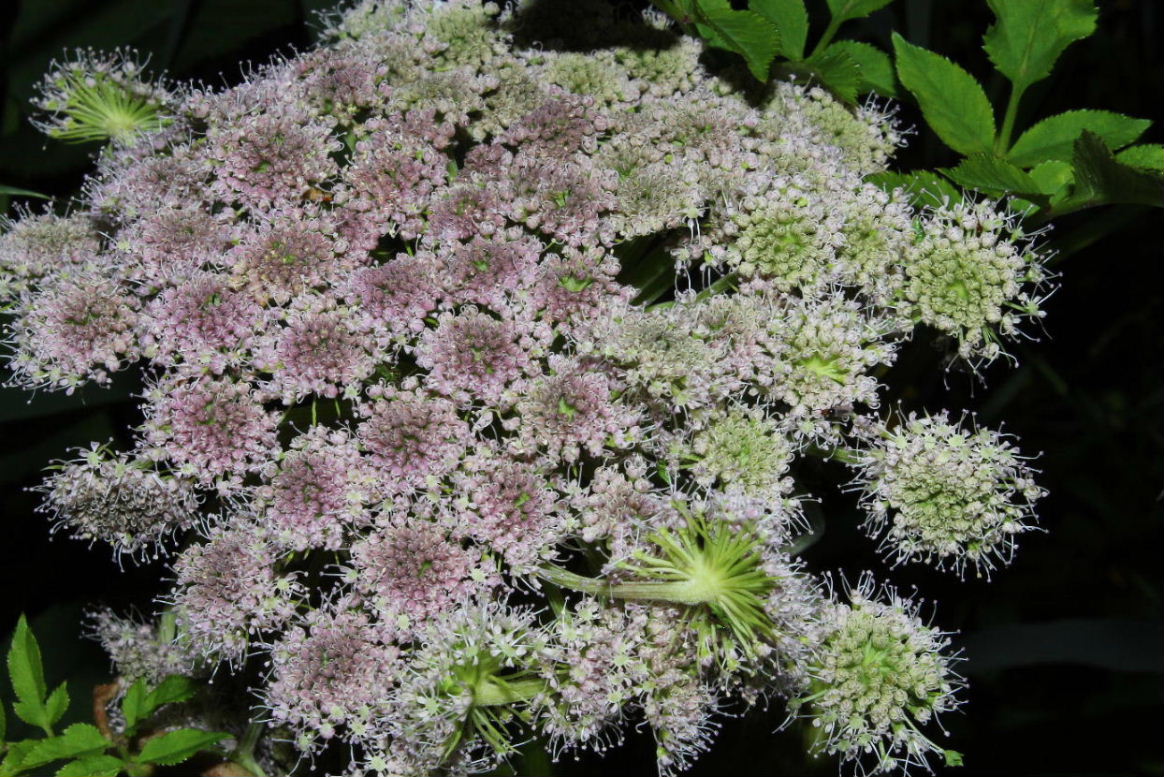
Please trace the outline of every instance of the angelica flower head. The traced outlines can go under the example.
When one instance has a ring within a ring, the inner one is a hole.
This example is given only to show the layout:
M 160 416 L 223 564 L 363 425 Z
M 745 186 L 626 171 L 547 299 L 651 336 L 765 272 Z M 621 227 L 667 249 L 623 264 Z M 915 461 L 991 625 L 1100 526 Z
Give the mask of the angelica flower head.
M 868 526 L 894 557 L 989 571 L 1031 523 L 1038 490 L 1024 461 L 1000 434 L 961 431 L 942 416 L 896 424 L 876 418 L 899 346 L 919 331 L 958 341 L 961 358 L 975 364 L 1039 310 L 1042 270 L 1024 235 L 991 203 L 950 203 L 923 213 L 865 180 L 885 168 L 901 137 L 885 107 L 843 105 L 823 90 L 783 83 L 746 95 L 714 57 L 655 12 L 636 22 L 600 0 L 551 4 L 361 0 L 329 20 L 321 46 L 256 67 L 234 87 L 173 89 L 149 83 L 126 55 L 83 55 L 49 74 L 45 126 L 63 137 L 113 137 L 70 215 L 23 213 L 0 234 L 0 295 L 13 384 L 68 391 L 141 370 L 140 418 L 121 454 L 98 449 L 52 473 L 43 487 L 45 510 L 62 529 L 138 555 L 178 539 L 168 603 L 176 637 L 156 649 L 148 635 L 107 618 L 103 642 L 130 671 L 153 675 L 177 660 L 247 677 L 250 695 L 301 755 L 350 754 L 349 773 L 455 774 L 497 766 L 525 736 L 544 737 L 557 748 L 607 749 L 633 720 L 650 725 L 661 774 L 678 773 L 709 747 L 730 698 L 750 705 L 796 693 L 826 731 L 822 747 L 850 759 L 867 747 L 909 765 L 929 751 L 916 729 L 950 702 L 944 636 L 921 624 L 904 600 L 832 603 L 796 554 L 822 533 L 807 489 L 821 470 L 803 459 L 828 452 L 858 467 Z
M 959 356 L 971 360 L 991 361 L 1003 352 L 1001 339 L 1014 339 L 1023 320 L 1040 318 L 1047 272 L 1042 268 L 1042 257 L 1030 249 L 1029 240 L 1013 217 L 997 209 L 992 203 L 984 201 L 975 203 L 959 203 L 933 209 L 919 227 L 919 235 L 906 254 L 904 295 L 917 319 L 955 339 Z
M 971 565 L 979 576 L 987 575 L 999 564 L 1008 564 L 1013 557 L 1017 536 L 1033 529 L 1035 502 L 1045 494 L 1034 482 L 1034 471 L 1006 436 L 988 429 L 965 428 L 965 423 L 955 423 L 944 413 L 934 416 L 911 415 L 895 427 L 876 427 L 868 448 L 858 455 L 859 478 L 857 482 L 868 517 L 865 525 L 869 534 L 882 537 L 882 549 L 898 561 L 921 560 L 962 574 Z
M 52 476 L 38 488 L 46 497 L 39 509 L 50 514 L 57 522 L 57 528 L 67 528 L 77 538 L 107 542 L 119 553 L 135 557 L 155 551 L 174 534 L 192 528 L 198 520 L 197 512 L 199 499 L 191 480 L 162 474 L 152 463 L 95 444 L 77 460 L 60 463 Z
M 887 587 L 878 591 L 871 576 L 863 575 L 857 587 L 849 592 L 849 604 L 835 603 L 821 612 L 814 652 L 809 662 L 809 680 L 805 689 L 791 701 L 794 715 L 808 719 L 814 728 L 815 751 L 841 755 L 842 760 L 857 762 L 874 775 L 918 765 L 930 770 L 926 759 L 934 753 L 945 753 L 948 760 L 958 756 L 933 742 L 922 730 L 942 713 L 955 709 L 959 703 L 954 694 L 963 683 L 951 667 L 955 659 L 947 654 L 950 642 L 946 634 L 924 623 L 917 614 L 920 606 Z
M 108 53 L 78 49 L 69 60 L 54 62 L 49 72 L 40 83 L 33 104 L 42 113 L 34 121 L 35 126 L 50 137 L 70 142 L 114 141 L 129 144 L 136 136 L 158 130 L 171 121 L 168 115 L 178 97 L 162 82 L 148 77 L 144 65 L 131 50 L 123 49 Z

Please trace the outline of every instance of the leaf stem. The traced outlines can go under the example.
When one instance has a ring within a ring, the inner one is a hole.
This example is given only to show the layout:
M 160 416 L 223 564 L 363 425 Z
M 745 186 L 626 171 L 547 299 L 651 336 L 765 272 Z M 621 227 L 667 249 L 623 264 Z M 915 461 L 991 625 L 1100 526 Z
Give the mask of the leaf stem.
M 809 58 L 810 59 L 823 51 L 835 36 L 844 20 L 843 18 L 834 16 L 830 21 L 814 48 Z
M 1013 85 L 1008 101 L 1002 127 L 996 139 L 995 146 L 995 153 L 999 156 L 1005 156 L 1010 149 L 1012 136 L 1019 103 L 1025 90 Z
M 264 727 L 263 723 L 255 721 L 250 723 L 232 756 L 232 760 L 247 769 L 255 777 L 267 777 L 265 772 L 254 757 L 254 750 L 257 743 L 262 734 Z
M 555 565 L 547 565 L 538 571 L 540 577 L 561 587 L 593 595 L 629 600 L 662 601 L 688 605 L 705 604 L 716 599 L 716 591 L 697 580 L 681 580 L 661 582 L 654 581 L 642 582 L 612 583 L 605 580 L 578 575 Z

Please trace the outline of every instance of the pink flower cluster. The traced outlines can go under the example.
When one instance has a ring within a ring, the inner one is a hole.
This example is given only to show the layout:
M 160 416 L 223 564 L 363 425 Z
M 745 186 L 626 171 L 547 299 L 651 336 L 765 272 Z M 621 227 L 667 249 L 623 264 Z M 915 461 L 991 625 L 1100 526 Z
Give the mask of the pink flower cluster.
M 918 320 L 919 279 L 904 283 L 915 231 L 949 222 L 942 214 L 918 214 L 862 179 L 884 168 L 900 137 L 876 106 L 850 110 L 820 91 L 782 83 L 750 102 L 700 60 L 700 48 L 652 15 L 632 23 L 580 2 L 584 24 L 463 0 L 429 3 L 365 0 L 332 21 L 325 46 L 260 68 L 244 84 L 223 90 L 193 89 L 175 98 L 169 126 L 107 147 L 71 216 L 27 215 L 0 237 L 0 295 L 13 311 L 11 367 L 18 385 L 71 391 L 139 364 L 146 379 L 132 450 L 64 466 L 44 487 L 54 519 L 84 538 L 107 540 L 132 554 L 178 538 L 171 606 L 190 665 L 261 669 L 256 707 L 308 754 L 342 741 L 367 773 L 413 774 L 481 768 L 512 752 L 506 732 L 522 720 L 564 747 L 606 747 L 628 718 L 651 724 L 664 774 L 683 768 L 710 742 L 721 700 L 795 694 L 805 687 L 814 615 L 829 599 L 787 554 L 804 527 L 793 479 L 801 455 L 867 443 L 884 369 Z M 171 666 L 173 653 L 132 645 L 134 630 L 109 622 L 101 630 L 124 666 Z M 623 45 L 590 53 L 515 42 L 539 30 L 547 42 L 588 31 L 600 19 Z M 513 598 L 551 603 L 541 611 L 510 605 Z

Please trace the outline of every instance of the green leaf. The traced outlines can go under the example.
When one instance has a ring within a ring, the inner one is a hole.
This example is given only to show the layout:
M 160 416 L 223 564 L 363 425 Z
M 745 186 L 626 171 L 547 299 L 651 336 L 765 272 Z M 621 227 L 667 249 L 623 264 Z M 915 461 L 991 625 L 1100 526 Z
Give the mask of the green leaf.
M 915 96 L 927 122 L 937 135 L 952 149 L 966 155 L 990 151 L 995 135 L 995 122 L 992 108 L 980 84 L 968 73 L 959 66 L 940 55 L 909 43 L 894 32 L 893 41 L 897 62 L 897 73 L 902 84 Z
M 31 725 L 37 726 L 51 734 L 51 725 L 44 700 L 47 691 L 39 647 L 23 613 L 19 619 L 7 658 L 8 668 L 12 686 L 18 700 L 13 705 L 13 711 L 18 717 Z
M 0 703 L 0 745 L 2 745 L 5 739 L 7 731 L 6 727 L 7 723 L 7 719 L 3 703 Z
M 115 777 L 122 772 L 126 764 L 122 759 L 109 755 L 93 755 L 67 763 L 56 772 L 57 777 Z
M 960 202 L 963 198 L 962 194 L 948 181 L 935 173 L 923 170 L 910 173 L 883 172 L 867 176 L 865 180 L 891 193 L 894 189 L 902 189 L 915 207 L 931 207 L 950 202 Z
M 749 8 L 767 19 L 777 28 L 779 36 L 779 54 L 791 60 L 800 60 L 804 58 L 808 29 L 808 16 L 803 0 L 750 0 Z
M 149 711 L 145 714 L 150 714 L 158 708 L 166 704 L 176 703 L 188 700 L 194 696 L 198 686 L 190 678 L 180 675 L 169 675 L 158 686 L 149 692 L 146 698 L 146 705 Z
M 137 759 L 140 763 L 152 763 L 160 765 L 172 765 L 184 761 L 200 751 L 208 748 L 217 742 L 230 737 L 230 734 L 222 732 L 211 732 L 195 729 L 179 729 L 148 740 Z
M 943 752 L 946 766 L 951 767 L 959 767 L 963 766 L 963 756 L 960 752 L 952 750 L 944 750 Z
M 749 10 L 736 11 L 727 0 L 698 0 L 693 8 L 697 29 L 710 45 L 736 52 L 744 57 L 752 74 L 760 81 L 767 81 L 770 67 L 780 47 L 778 30 L 774 24 L 762 15 Z
M 1007 155 L 1009 160 L 1022 167 L 1029 167 L 1046 160 L 1071 161 L 1074 151 L 1074 144 L 1084 130 L 1094 133 L 1103 139 L 1110 148 L 1119 149 L 1138 139 L 1151 124 L 1150 120 L 1138 119 L 1109 111 L 1093 110 L 1074 110 L 1044 119 L 1026 131 L 1016 142 Z
M 1076 142 L 1074 160 L 1076 189 L 1067 205 L 1076 208 L 1109 203 L 1139 204 L 1164 207 L 1164 182 L 1150 174 L 1118 162 L 1102 139 L 1094 133 L 1085 131 Z
M 858 93 L 874 92 L 885 97 L 897 96 L 896 79 L 891 58 L 884 52 L 869 44 L 850 40 L 841 40 L 830 45 L 826 51 L 842 51 L 855 62 L 859 70 Z
M 68 727 L 62 735 L 48 738 L 40 741 L 27 753 L 22 763 L 22 768 L 33 768 L 57 761 L 76 758 L 102 753 L 113 744 L 92 724 L 77 723 Z
M 140 677 L 128 688 L 122 700 L 121 707 L 126 719 L 127 729 L 134 730 L 139 722 L 153 711 L 147 706 L 147 692 L 145 680 Z
M 809 68 L 811 73 L 818 77 L 820 81 L 839 97 L 848 102 L 855 101 L 861 80 L 861 72 L 858 63 L 845 51 L 834 46 L 830 46 L 823 51 L 814 53 L 805 63 Z
M 867 16 L 889 4 L 893 0 L 827 0 L 833 24 L 839 24 L 846 21 Z
M 23 740 L 7 743 L 7 752 L 4 758 L 0 763 L 0 775 L 13 775 L 18 774 L 25 769 L 23 763 L 28 752 L 43 740 Z
M 1152 171 L 1157 173 L 1164 174 L 1164 145 L 1158 144 L 1144 144 L 1130 147 L 1118 153 L 1115 158 L 1121 163 L 1133 167 Z
M 1020 93 L 1032 84 L 1048 76 L 1061 53 L 1073 42 L 1088 36 L 1095 31 L 1097 14 L 1093 0 L 987 0 L 997 20 L 987 31 L 984 38 L 986 52 L 997 69 L 1009 79 Z
M 4 185 L 0 185 L 0 196 L 16 196 L 31 197 L 45 199 L 50 199 L 52 198 L 48 195 L 24 189 Z
M 1052 195 L 1053 204 L 1060 194 L 1066 195 L 1074 181 L 1074 170 L 1071 164 L 1057 160 L 1049 160 L 1038 165 L 1029 171 L 1030 176 L 1035 180 L 1043 194 Z
M 965 159 L 955 168 L 941 170 L 944 174 L 959 185 L 993 194 L 1022 194 L 1028 198 L 1043 193 L 1039 183 L 1030 175 L 1008 161 L 985 154 L 975 154 Z
M 55 725 L 64 715 L 67 710 L 70 701 L 66 683 L 62 682 L 49 696 L 45 705 L 49 723 L 50 726 Z

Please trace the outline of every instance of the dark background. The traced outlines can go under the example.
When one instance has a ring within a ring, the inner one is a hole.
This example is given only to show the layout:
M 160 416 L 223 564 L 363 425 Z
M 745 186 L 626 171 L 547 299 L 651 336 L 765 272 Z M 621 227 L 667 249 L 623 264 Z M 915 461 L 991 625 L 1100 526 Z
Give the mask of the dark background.
M 1037 460 L 1050 495 L 1040 504 L 1042 532 L 1025 536 L 1017 561 L 990 581 L 956 579 L 921 568 L 885 569 L 858 530 L 854 498 L 835 489 L 845 473 L 823 469 L 806 473 L 833 516 L 825 539 L 805 556 L 814 569 L 878 570 L 880 576 L 936 602 L 934 623 L 955 632 L 967 659 L 960 667 L 970 682 L 964 714 L 948 715 L 949 747 L 966 753 L 966 767 L 955 774 L 1164 774 L 1164 630 L 1161 625 L 1164 468 L 1164 320 L 1164 225 L 1159 210 L 1123 207 L 1090 211 L 1060 220 L 1045 242 L 1060 253 L 1052 265 L 1061 275 L 1040 342 L 1014 347 L 1019 366 L 994 365 L 983 383 L 939 369 L 939 355 L 922 342 L 909 345 L 888 381 L 905 409 L 973 408 L 986 426 L 1003 424 Z M 77 189 L 94 149 L 48 142 L 26 123 L 32 85 L 64 47 L 133 45 L 175 77 L 230 84 L 243 77 L 239 63 L 310 45 L 314 10 L 331 5 L 327 0 L 27 0 L 2 4 L 0 31 L 0 183 L 65 197 Z M 119 570 L 106 549 L 50 536 L 28 487 L 40 482 L 40 469 L 72 447 L 120 436 L 139 420 L 132 402 L 134 379 L 124 374 L 110 390 L 86 389 L 71 397 L 0 388 L 0 634 L 8 634 L 19 612 L 28 612 L 40 637 L 51 684 L 68 677 L 75 701 L 70 716 L 85 717 L 88 687 L 109 677 L 104 655 L 78 634 L 81 611 L 100 603 L 147 609 L 165 571 L 162 563 Z M 1018 126 L 1060 111 L 1084 107 L 1119 111 L 1156 121 L 1145 141 L 1164 140 L 1161 4 L 1153 0 L 1102 1 L 1098 35 L 1070 48 L 1052 78 L 1029 91 Z M 949 56 L 982 80 L 997 105 L 1005 101 L 1004 87 L 981 51 L 981 35 L 992 16 L 980 0 L 897 0 L 891 7 L 841 33 L 887 46 L 889 29 Z M 727 720 L 713 751 L 700 760 L 690 774 L 835 774 L 835 764 L 805 762 L 798 728 L 773 736 L 783 714 L 777 705 L 770 711 Z M 552 766 L 558 774 L 651 774 L 654 744 L 641 731 L 603 760 L 589 757 Z M 919 130 L 898 160 L 902 169 L 954 163 L 907 104 L 899 115 Z M 515 764 L 520 773 L 545 773 L 551 765 L 533 753 Z

